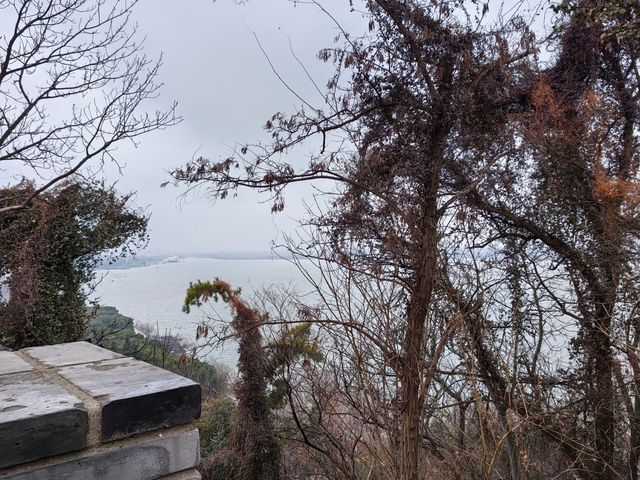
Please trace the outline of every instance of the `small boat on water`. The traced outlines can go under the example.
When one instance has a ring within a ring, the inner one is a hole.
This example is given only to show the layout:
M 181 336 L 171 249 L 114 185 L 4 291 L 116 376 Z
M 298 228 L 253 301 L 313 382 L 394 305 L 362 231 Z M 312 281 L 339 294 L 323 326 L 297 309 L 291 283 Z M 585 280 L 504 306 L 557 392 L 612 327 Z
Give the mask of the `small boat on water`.
M 160 264 L 179 263 L 182 261 L 182 258 L 176 255 L 171 255 L 167 257 L 159 262 Z

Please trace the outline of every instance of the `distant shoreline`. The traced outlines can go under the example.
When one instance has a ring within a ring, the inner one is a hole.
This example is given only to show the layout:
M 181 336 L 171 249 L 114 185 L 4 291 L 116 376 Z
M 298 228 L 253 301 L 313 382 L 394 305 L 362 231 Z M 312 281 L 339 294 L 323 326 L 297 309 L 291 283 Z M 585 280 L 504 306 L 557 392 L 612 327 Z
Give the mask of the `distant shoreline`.
M 119 259 L 110 263 L 105 262 L 98 266 L 98 270 L 109 270 L 139 268 L 162 264 L 173 263 L 178 263 L 187 258 L 196 258 L 222 260 L 286 260 L 292 258 L 289 256 L 278 256 L 271 252 L 212 252 L 210 253 L 191 253 L 179 255 L 171 254 L 138 255 Z

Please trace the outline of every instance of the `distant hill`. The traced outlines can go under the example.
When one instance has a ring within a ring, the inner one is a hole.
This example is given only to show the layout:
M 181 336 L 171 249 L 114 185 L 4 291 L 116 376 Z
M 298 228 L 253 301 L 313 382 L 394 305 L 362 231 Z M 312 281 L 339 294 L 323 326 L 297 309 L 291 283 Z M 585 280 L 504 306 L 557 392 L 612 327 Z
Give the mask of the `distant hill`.
M 244 260 L 267 259 L 271 259 L 290 258 L 290 255 L 277 255 L 269 250 L 265 252 L 220 252 L 198 253 L 189 254 L 184 256 L 199 258 L 207 258 L 231 260 Z
M 290 258 L 290 255 L 276 255 L 270 251 L 265 252 L 206 252 L 188 253 L 178 256 L 181 258 L 203 258 L 227 260 L 260 260 L 271 259 Z M 103 270 L 118 269 L 125 269 L 142 267 L 154 265 L 162 263 L 171 257 L 177 257 L 173 254 L 157 254 L 151 255 L 144 254 L 133 257 L 128 257 L 109 262 L 105 262 L 98 268 Z

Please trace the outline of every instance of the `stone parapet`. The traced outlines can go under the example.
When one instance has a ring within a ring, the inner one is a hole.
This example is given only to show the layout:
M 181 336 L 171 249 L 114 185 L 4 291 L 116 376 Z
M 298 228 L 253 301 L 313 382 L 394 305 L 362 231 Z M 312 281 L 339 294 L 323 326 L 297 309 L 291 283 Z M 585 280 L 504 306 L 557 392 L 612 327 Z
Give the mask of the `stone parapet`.
M 117 480 L 131 479 L 148 480 L 161 478 L 192 479 L 201 478 L 193 468 L 199 463 L 199 435 L 192 422 L 200 416 L 200 386 L 193 381 L 143 362 L 126 357 L 85 342 L 30 348 L 15 352 L 0 351 L 0 479 L 35 480 L 51 478 Z

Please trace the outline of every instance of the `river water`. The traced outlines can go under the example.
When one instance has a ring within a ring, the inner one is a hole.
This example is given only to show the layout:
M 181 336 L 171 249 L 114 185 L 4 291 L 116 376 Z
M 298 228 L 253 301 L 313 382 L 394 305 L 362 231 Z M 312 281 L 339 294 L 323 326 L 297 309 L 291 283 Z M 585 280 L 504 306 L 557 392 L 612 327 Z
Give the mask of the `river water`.
M 211 280 L 217 277 L 230 283 L 234 288 L 241 287 L 245 299 L 250 300 L 253 292 L 275 284 L 293 285 L 304 291 L 308 289 L 303 277 L 295 265 L 286 260 L 278 259 L 240 260 L 224 260 L 204 258 L 186 258 L 177 263 L 167 263 L 127 269 L 98 271 L 102 279 L 91 298 L 99 300 L 100 304 L 116 307 L 120 313 L 131 318 L 138 324 L 148 324 L 159 330 L 160 334 L 168 333 L 180 336 L 190 342 L 195 342 L 196 327 L 206 313 L 210 313 L 210 307 L 200 310 L 194 310 L 188 315 L 182 311 L 182 305 L 189 282 L 199 280 Z M 230 343 L 221 349 L 202 351 L 208 360 L 234 365 L 237 359 L 236 344 Z M 231 317 L 223 305 L 215 305 L 215 312 L 223 318 Z

